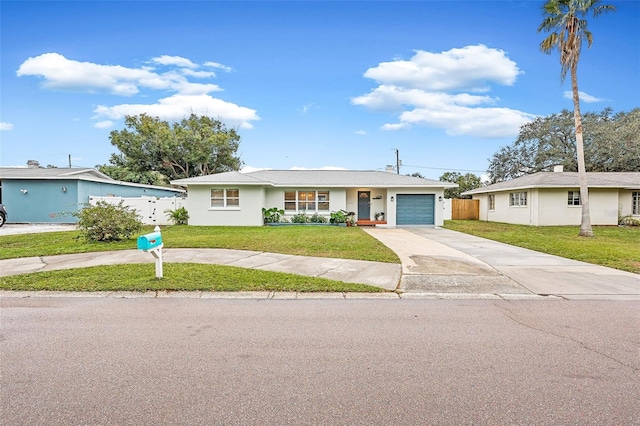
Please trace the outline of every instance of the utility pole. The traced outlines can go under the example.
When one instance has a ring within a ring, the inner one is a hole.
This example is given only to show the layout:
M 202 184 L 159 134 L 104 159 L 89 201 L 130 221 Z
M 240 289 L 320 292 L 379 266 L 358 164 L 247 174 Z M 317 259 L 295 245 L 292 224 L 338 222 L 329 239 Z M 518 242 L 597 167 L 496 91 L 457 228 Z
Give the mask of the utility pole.
M 396 147 L 395 151 L 396 155 L 396 168 L 397 174 L 400 174 L 400 166 L 401 162 L 399 158 L 399 151 Z

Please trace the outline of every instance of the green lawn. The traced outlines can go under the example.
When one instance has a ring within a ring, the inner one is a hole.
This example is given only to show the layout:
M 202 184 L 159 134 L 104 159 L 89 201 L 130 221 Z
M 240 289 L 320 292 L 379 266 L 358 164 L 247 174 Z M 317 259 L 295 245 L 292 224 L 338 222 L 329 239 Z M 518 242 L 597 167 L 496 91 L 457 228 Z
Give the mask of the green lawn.
M 214 291 L 288 291 L 311 292 L 385 292 L 381 288 L 326 279 L 227 266 L 180 263 L 168 263 L 163 266 L 163 279 L 155 279 L 155 264 L 127 264 L 33 273 L 0 278 L 0 290 L 25 290 L 29 291 L 42 290 L 65 291 L 151 291 L 155 290 Z
M 259 251 L 298 255 L 376 261 L 392 263 L 399 263 L 398 257 L 384 245 L 357 227 L 305 226 L 270 227 L 218 227 L 168 226 L 162 228 L 163 241 L 166 248 L 220 248 Z M 0 237 L 0 259 L 117 250 L 136 249 L 136 239 L 110 243 L 89 243 L 83 240 L 78 231 L 60 232 L 4 236 Z M 152 227 L 147 227 L 142 233 L 152 232 Z
M 162 280 L 155 279 L 155 265 L 151 264 L 131 264 L 34 273 L 0 278 L 0 289 L 9 290 L 103 291 L 192 290 L 221 291 L 290 291 L 313 292 L 377 292 L 386 290 L 370 286 L 283 273 L 214 265 L 166 263 Z M 299 255 L 400 263 L 398 258 L 391 250 L 359 228 L 299 226 L 277 227 L 213 227 L 167 226 L 162 229 L 164 248 L 224 248 Z M 0 237 L 0 259 L 103 251 L 136 249 L 136 239 L 109 243 L 87 243 L 77 231 L 34 234 L 4 236 Z M 142 233 L 152 232 L 152 227 L 147 227 Z
M 640 273 L 640 227 L 595 226 L 594 228 L 595 238 L 578 237 L 579 226 L 538 227 L 481 221 L 468 221 L 456 220 L 445 222 L 445 228 L 546 253 L 636 273 Z

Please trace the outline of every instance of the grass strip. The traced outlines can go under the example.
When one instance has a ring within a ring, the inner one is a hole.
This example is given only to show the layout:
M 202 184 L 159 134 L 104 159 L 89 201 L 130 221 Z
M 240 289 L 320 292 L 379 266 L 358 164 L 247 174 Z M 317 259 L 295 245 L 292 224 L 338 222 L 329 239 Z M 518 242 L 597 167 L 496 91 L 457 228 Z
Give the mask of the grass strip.
M 578 237 L 579 226 L 548 226 L 540 227 L 481 221 L 473 221 L 453 220 L 445 222 L 445 228 L 545 253 L 640 274 L 640 227 L 597 226 L 593 227 L 595 236 L 591 238 Z
M 166 248 L 217 248 L 247 250 L 297 255 L 375 261 L 391 263 L 400 263 L 396 254 L 377 240 L 357 227 L 306 226 L 266 227 L 232 227 L 186 226 L 167 226 L 162 228 L 163 241 Z M 136 249 L 136 239 L 107 243 L 103 242 L 95 243 L 86 242 L 78 231 L 68 231 L 21 235 L 9 235 L 0 237 L 0 259 L 119 250 Z M 142 234 L 153 231 L 151 227 L 146 227 Z
M 0 290 L 34 291 L 38 290 L 57 291 L 159 291 L 165 290 L 184 291 L 226 291 L 230 292 L 241 291 L 283 291 L 316 292 L 384 292 L 385 290 L 377 287 L 285 273 L 265 271 L 228 266 L 185 263 L 165 263 L 163 267 L 163 279 L 155 279 L 155 264 L 134 264 L 116 265 L 41 272 L 4 277 L 0 277 Z

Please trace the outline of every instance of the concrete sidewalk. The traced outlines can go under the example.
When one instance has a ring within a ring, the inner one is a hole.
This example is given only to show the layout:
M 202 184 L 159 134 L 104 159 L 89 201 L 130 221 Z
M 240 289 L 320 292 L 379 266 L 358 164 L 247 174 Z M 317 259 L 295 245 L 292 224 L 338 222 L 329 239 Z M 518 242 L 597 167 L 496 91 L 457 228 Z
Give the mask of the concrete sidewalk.
M 397 253 L 401 259 L 403 273 L 399 290 L 405 292 L 502 294 L 524 294 L 551 295 L 573 299 L 640 300 L 640 275 L 545 254 L 441 228 L 416 227 L 391 229 L 370 228 L 365 230 Z

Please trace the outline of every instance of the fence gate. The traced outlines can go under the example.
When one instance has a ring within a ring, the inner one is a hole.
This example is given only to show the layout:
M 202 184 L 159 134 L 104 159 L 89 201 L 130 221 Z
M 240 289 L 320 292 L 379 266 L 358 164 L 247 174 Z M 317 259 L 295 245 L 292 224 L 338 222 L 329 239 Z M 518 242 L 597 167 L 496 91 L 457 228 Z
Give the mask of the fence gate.
M 479 220 L 479 200 L 467 199 L 452 199 L 452 206 L 451 204 L 452 212 L 452 220 Z

